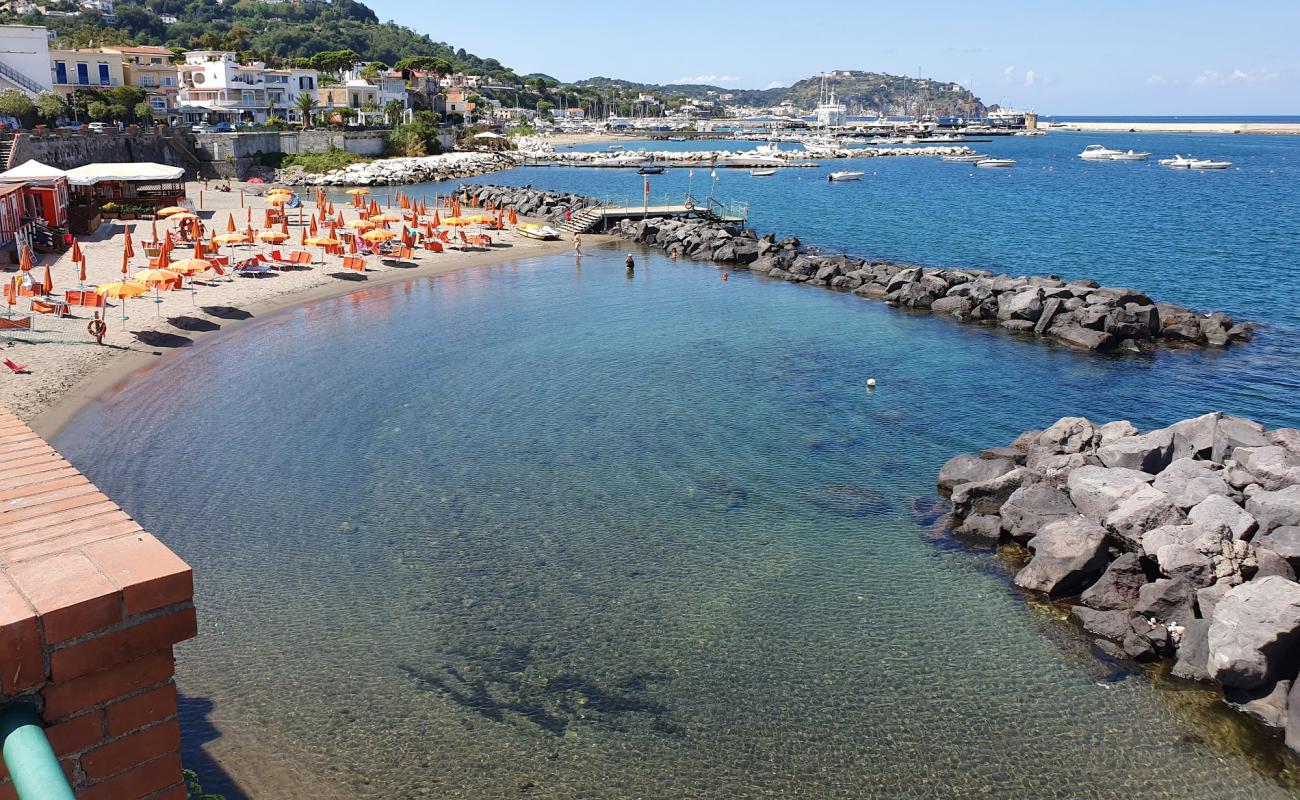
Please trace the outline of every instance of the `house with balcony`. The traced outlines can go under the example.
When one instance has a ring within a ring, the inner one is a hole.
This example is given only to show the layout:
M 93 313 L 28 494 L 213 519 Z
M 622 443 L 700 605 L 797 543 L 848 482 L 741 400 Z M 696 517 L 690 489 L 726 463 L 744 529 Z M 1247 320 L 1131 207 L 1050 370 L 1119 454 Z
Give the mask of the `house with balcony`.
M 184 53 L 185 62 L 178 66 L 178 90 L 176 112 L 180 119 L 189 125 L 203 122 L 250 122 L 265 123 L 270 116 L 265 63 L 259 62 L 245 65 L 239 64 L 234 52 L 198 50 Z
M 273 69 L 266 70 L 267 97 L 270 110 L 270 115 L 294 123 L 303 123 L 302 115 L 298 108 L 299 96 L 304 95 L 310 96 L 317 102 L 319 76 L 317 71 L 313 69 L 290 68 L 281 70 Z
M 108 89 L 124 85 L 123 54 L 116 52 L 104 52 L 98 49 L 60 50 L 50 49 L 49 54 L 49 68 L 53 91 L 66 99 L 79 89 Z
M 177 67 L 172 61 L 173 55 L 168 48 L 157 46 L 105 46 L 100 49 L 106 53 L 119 53 L 122 58 L 123 79 L 125 84 L 144 90 L 156 117 L 163 118 L 176 106 L 179 89 Z
M 42 26 L 10 25 L 0 25 L 0 89 L 16 89 L 33 98 L 42 91 L 51 91 L 52 80 L 48 29 Z

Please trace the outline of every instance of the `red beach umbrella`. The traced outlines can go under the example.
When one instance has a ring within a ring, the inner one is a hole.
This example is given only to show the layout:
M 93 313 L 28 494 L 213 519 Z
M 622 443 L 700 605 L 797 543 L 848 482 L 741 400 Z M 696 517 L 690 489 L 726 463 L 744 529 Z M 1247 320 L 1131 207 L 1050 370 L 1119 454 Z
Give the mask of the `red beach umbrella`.
M 129 257 L 128 253 L 124 249 L 121 269 L 121 273 L 126 276 L 129 272 Z
M 79 279 L 80 283 L 84 284 L 86 277 L 86 262 L 84 254 L 80 260 Z
M 42 284 L 43 286 L 45 295 L 48 296 L 51 294 L 53 286 L 52 278 L 49 264 L 48 263 L 44 265 L 44 272 Z
M 126 226 L 124 236 L 124 251 L 128 257 L 134 257 L 135 253 L 132 240 L 132 231 L 131 226 Z
M 79 245 L 79 242 L 74 238 L 72 242 L 71 253 L 71 257 L 74 262 L 82 260 L 82 252 Z

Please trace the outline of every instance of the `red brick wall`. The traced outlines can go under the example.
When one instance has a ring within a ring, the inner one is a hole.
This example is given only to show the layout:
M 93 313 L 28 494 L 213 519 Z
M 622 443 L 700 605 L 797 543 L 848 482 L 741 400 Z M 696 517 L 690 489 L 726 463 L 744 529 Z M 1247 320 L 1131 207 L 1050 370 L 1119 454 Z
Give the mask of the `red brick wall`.
M 47 726 L 47 736 L 81 800 L 184 799 L 172 645 L 197 634 L 191 568 L 137 524 L 5 408 L 0 405 L 0 703 L 21 700 L 38 704 Z M 11 780 L 0 762 L 0 800 L 16 799 Z

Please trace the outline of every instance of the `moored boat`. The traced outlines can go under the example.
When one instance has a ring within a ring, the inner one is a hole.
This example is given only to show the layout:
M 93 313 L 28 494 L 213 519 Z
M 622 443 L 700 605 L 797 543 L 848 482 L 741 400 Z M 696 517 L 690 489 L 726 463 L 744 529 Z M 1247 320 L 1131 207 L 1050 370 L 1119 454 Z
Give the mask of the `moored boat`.
M 1217 161 L 1205 159 L 1206 160 L 1196 160 L 1192 163 L 1190 168 L 1200 170 L 1221 170 L 1230 168 L 1233 162 L 1225 161 Z
M 1015 166 L 1018 163 L 1013 159 L 985 158 L 974 163 L 976 167 L 987 168 L 1007 168 Z
M 1136 152 L 1131 149 L 1127 151 L 1113 156 L 1109 160 L 1118 161 L 1143 161 L 1148 159 L 1151 154 L 1150 152 Z
M 756 177 L 765 177 L 775 175 L 777 170 L 773 168 L 766 169 L 751 169 L 749 175 Z
M 977 163 L 988 158 L 988 155 L 978 154 L 971 154 L 967 155 L 959 155 L 945 156 L 941 157 L 941 161 L 952 163 Z
M 841 181 L 853 181 L 860 180 L 865 173 L 860 171 L 846 171 L 831 172 L 828 176 L 828 181 L 834 182 Z
M 560 238 L 559 232 L 549 226 L 530 223 L 519 226 L 516 230 L 519 234 L 527 238 L 539 240 L 555 240 Z
M 1177 154 L 1172 159 L 1161 159 L 1157 162 L 1161 165 L 1174 168 L 1190 168 L 1197 160 L 1191 157 L 1184 157 Z
M 1116 150 L 1107 148 L 1099 144 L 1092 144 L 1086 146 L 1084 151 L 1079 154 L 1079 158 L 1087 160 L 1112 160 L 1115 156 L 1122 155 L 1123 151 Z
M 665 173 L 665 168 L 661 166 L 644 166 L 638 169 L 638 174 L 643 175 L 656 175 Z

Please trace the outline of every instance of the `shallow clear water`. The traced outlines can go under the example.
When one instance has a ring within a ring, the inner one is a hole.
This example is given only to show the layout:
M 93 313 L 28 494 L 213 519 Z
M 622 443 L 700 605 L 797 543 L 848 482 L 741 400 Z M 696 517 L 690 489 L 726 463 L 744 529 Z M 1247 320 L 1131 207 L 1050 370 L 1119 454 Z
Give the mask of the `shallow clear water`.
M 931 526 L 934 473 L 952 453 L 1000 443 L 1068 413 L 1154 426 L 1219 407 L 1276 424 L 1299 423 L 1287 302 L 1257 304 L 1270 325 L 1252 345 L 1216 353 L 1179 352 L 1128 360 L 1091 356 L 821 290 L 785 284 L 641 252 L 631 278 L 612 248 L 583 258 L 551 257 L 383 287 L 286 311 L 177 355 L 76 418 L 55 443 L 113 497 L 195 566 L 201 636 L 179 648 L 178 677 L 186 702 L 187 760 L 223 784 L 196 746 L 219 731 L 263 732 L 351 796 L 380 798 L 847 797 L 1267 798 L 1292 796 L 1295 764 L 1205 693 L 1099 661 L 1051 608 L 1027 604 L 1010 587 L 998 556 L 957 548 Z M 975 244 L 930 235 L 943 225 L 926 217 L 911 240 L 920 261 Z M 1107 237 L 1094 234 L 1083 274 L 1136 256 L 1098 257 Z M 851 214 L 816 231 L 867 240 Z M 1219 306 L 1247 305 L 1223 266 Z M 1175 291 L 1197 292 L 1186 273 L 1156 265 Z M 1288 244 L 1278 217 L 1250 235 Z M 580 183 L 596 171 L 545 169 L 537 174 Z M 1294 276 L 1274 264 L 1281 292 L 1294 301 Z M 778 227 L 813 241 L 797 215 Z M 1041 231 L 1044 250 L 1064 241 L 1055 230 Z M 1206 263 L 1203 242 L 1182 256 Z

